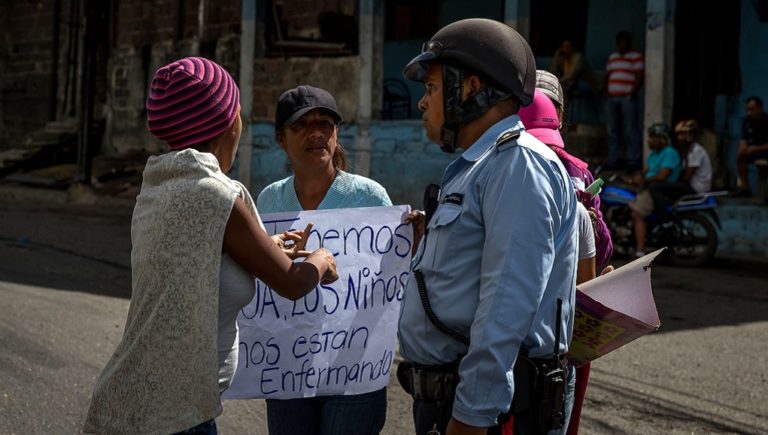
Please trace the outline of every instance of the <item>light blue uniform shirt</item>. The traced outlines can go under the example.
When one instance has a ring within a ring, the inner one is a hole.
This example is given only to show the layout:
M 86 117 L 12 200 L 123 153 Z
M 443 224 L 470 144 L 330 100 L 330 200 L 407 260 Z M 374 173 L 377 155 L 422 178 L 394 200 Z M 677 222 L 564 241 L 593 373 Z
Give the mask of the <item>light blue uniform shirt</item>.
M 558 158 L 548 147 L 526 132 L 519 118 L 514 114 L 492 126 L 465 152 L 447 167 L 441 185 L 440 204 L 428 225 L 428 234 L 421 242 L 413 267 L 423 271 L 429 300 L 436 315 L 445 325 L 470 337 L 470 348 L 436 330 L 425 315 L 413 273 L 407 282 L 399 326 L 401 353 L 406 360 L 429 365 L 452 362 L 463 355 L 459 370 L 460 378 L 453 410 L 453 417 L 469 425 L 487 427 L 495 424 L 499 414 L 508 410 L 514 391 L 513 366 L 522 344 L 532 357 L 548 357 L 553 353 L 558 298 L 563 299 L 559 351 L 565 353 L 572 333 L 578 239 L 576 200 L 570 179 Z M 496 140 L 507 131 L 520 131 L 520 137 L 497 146 Z

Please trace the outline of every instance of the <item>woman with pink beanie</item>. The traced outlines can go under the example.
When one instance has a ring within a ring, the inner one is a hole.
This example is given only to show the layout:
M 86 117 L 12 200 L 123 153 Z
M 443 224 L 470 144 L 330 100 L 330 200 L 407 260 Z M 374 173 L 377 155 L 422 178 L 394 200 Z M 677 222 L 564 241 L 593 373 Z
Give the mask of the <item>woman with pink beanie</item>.
M 238 346 L 236 315 L 253 297 L 255 289 L 254 277 L 258 277 L 282 296 L 297 300 L 321 282 L 328 283 L 338 279 L 332 254 L 323 248 L 310 253 L 303 250 L 303 231 L 270 238 L 265 231 L 251 197 L 243 185 L 225 175 L 233 166 L 242 127 L 238 88 L 231 76 L 214 61 L 190 56 L 165 66 L 155 72 L 146 106 L 149 132 L 168 144 L 169 152 L 148 159 L 143 175 L 143 182 L 133 213 L 131 231 L 132 296 L 122 340 L 96 382 L 84 429 L 88 433 L 216 434 L 215 417 L 222 412 L 220 393 L 227 388 L 234 372 Z M 298 257 L 307 257 L 300 263 L 291 260 Z

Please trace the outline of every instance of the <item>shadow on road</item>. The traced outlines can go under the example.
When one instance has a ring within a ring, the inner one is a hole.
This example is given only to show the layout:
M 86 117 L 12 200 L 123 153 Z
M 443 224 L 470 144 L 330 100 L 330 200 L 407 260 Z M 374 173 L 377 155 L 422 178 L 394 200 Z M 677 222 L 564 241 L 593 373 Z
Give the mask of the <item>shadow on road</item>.
M 130 203 L 119 205 L 94 205 L 42 204 L 34 202 L 2 199 L 0 203 L 0 281 L 12 282 L 54 289 L 75 291 L 129 299 L 131 293 L 130 254 L 130 222 L 132 210 Z
M 753 322 L 768 321 L 768 262 L 764 259 L 730 258 L 717 258 L 706 267 L 694 268 L 682 268 L 661 264 L 654 264 L 652 270 L 653 292 L 662 325 L 658 333 L 741 324 Z

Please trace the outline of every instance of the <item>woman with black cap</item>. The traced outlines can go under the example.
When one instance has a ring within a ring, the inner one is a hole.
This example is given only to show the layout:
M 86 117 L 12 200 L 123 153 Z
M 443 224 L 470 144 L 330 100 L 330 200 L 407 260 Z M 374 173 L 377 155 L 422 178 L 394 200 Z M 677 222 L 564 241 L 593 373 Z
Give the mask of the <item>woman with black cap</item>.
M 392 206 L 391 201 L 385 189 L 373 180 L 347 172 L 347 155 L 338 140 L 338 126 L 342 119 L 333 96 L 325 90 L 310 86 L 299 86 L 283 93 L 277 103 L 275 127 L 276 141 L 286 153 L 294 175 L 270 184 L 258 195 L 257 208 L 264 213 L 309 210 L 383 206 Z M 386 389 L 355 395 L 336 395 L 284 400 L 268 399 L 267 404 L 268 426 L 270 435 L 319 434 L 360 435 L 379 434 L 385 423 L 387 402 Z M 395 334 L 395 330 L 380 332 Z

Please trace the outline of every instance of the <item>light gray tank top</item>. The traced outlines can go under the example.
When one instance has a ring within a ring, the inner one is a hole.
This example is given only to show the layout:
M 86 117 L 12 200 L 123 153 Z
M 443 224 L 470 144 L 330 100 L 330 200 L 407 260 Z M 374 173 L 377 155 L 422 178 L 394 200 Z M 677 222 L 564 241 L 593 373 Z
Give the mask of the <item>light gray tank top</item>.
M 232 380 L 238 359 L 239 339 L 236 318 L 240 310 L 253 299 L 255 291 L 255 283 L 253 275 L 242 268 L 227 254 L 223 254 L 220 269 L 218 339 L 218 354 L 219 368 L 218 372 L 219 388 L 221 392 L 228 388 Z
M 217 347 L 218 351 L 218 368 L 219 389 L 221 393 L 228 388 L 232 380 L 238 360 L 239 337 L 236 319 L 239 311 L 253 299 L 255 292 L 255 283 L 254 276 L 238 265 L 231 257 L 223 253 L 220 267 L 218 335 Z M 265 229 L 256 209 L 254 201 L 244 185 L 237 181 L 232 180 L 240 189 L 239 197 L 244 201 L 261 228 Z

